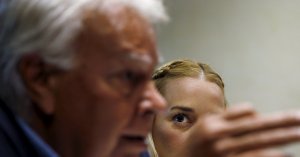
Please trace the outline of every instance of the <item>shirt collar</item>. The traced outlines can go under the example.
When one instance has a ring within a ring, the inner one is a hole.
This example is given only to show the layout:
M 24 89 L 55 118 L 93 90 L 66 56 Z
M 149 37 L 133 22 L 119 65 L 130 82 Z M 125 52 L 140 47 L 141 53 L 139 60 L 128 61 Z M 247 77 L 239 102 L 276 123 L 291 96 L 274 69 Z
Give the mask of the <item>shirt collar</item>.
M 24 120 L 19 117 L 17 120 L 20 126 L 24 132 L 26 136 L 30 139 L 30 142 L 37 148 L 37 152 L 41 155 L 39 156 L 48 157 L 59 157 L 57 153 L 46 143 L 36 134 Z

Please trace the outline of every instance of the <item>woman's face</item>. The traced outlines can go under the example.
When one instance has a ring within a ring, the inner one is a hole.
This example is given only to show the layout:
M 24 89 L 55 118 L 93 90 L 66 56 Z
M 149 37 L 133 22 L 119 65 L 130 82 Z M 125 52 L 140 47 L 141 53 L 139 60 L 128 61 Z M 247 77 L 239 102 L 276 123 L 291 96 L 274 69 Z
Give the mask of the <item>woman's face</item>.
M 185 77 L 171 80 L 168 81 L 165 87 L 164 94 L 168 104 L 168 108 L 166 112 L 158 114 L 155 119 L 153 128 L 152 133 L 153 138 L 156 149 L 160 157 L 176 157 L 177 152 L 181 149 L 187 149 L 183 147 L 186 145 L 186 140 L 189 135 L 189 131 L 194 125 L 203 115 L 208 114 L 216 114 L 221 112 L 225 110 L 224 96 L 219 86 L 214 83 L 194 78 Z

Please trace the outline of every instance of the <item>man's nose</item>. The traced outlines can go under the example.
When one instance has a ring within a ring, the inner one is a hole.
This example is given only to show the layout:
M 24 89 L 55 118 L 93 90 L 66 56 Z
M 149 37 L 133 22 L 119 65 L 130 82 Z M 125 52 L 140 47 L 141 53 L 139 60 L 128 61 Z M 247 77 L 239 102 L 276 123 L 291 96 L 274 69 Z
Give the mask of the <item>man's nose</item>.
M 143 94 L 143 99 L 140 105 L 139 110 L 139 114 L 144 115 L 146 115 L 150 113 L 152 114 L 163 110 L 166 108 L 166 102 L 162 95 L 159 93 L 155 86 L 153 82 L 149 82 L 151 83 L 148 83 L 146 88 Z

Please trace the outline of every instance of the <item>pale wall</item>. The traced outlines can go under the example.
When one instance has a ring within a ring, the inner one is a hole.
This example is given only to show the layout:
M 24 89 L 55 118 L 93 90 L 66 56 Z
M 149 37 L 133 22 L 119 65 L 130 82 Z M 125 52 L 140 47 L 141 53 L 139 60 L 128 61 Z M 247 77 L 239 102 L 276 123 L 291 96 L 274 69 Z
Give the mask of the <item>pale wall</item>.
M 226 86 L 226 94 L 230 103 L 245 101 L 253 102 L 260 112 L 273 112 L 279 110 L 283 110 L 300 109 L 300 4 L 300 0 L 167 0 L 166 3 L 168 7 L 171 18 L 171 22 L 167 25 L 160 28 L 159 45 L 160 50 L 167 61 L 177 58 L 193 58 L 208 63 L 223 76 Z M 300 157 L 300 147 L 298 144 L 297 148 L 289 148 Z

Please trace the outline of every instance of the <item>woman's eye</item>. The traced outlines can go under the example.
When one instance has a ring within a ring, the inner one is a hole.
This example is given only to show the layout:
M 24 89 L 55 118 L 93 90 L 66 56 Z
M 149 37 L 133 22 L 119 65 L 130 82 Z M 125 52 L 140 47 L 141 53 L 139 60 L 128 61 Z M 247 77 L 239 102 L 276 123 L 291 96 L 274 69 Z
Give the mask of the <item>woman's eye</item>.
M 188 117 L 184 114 L 177 114 L 173 116 L 172 121 L 176 123 L 187 123 L 188 121 Z

